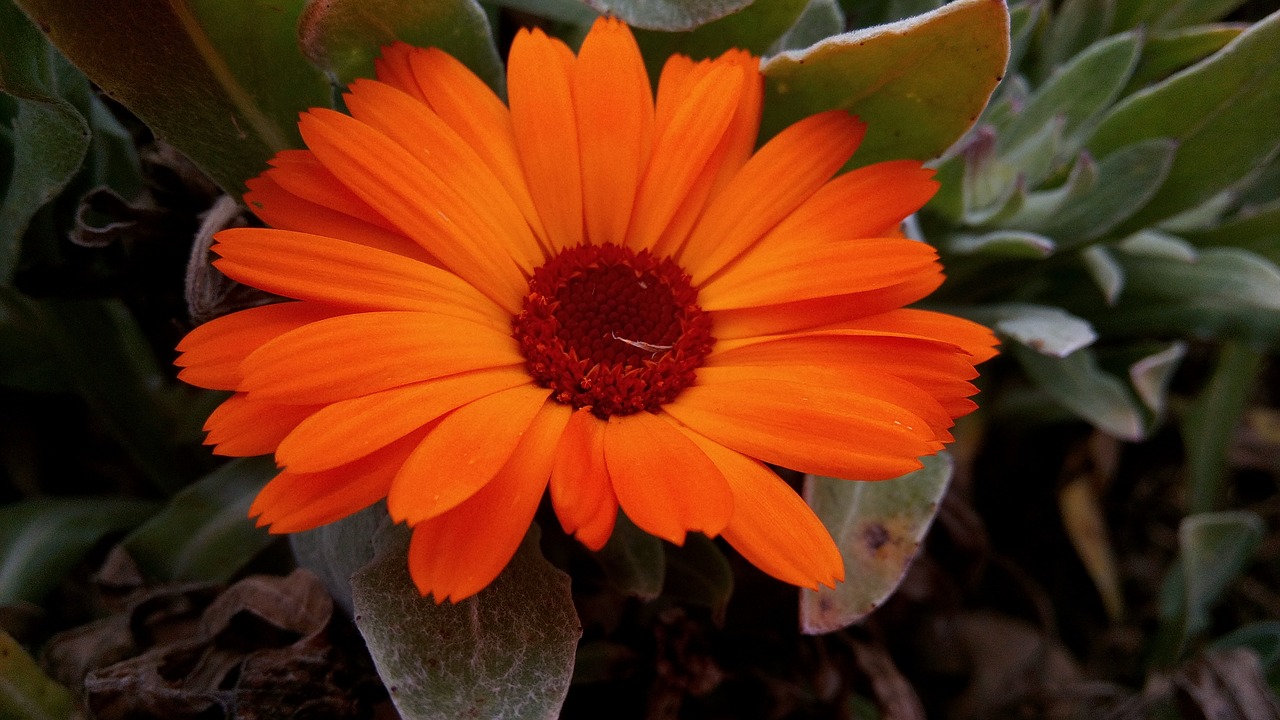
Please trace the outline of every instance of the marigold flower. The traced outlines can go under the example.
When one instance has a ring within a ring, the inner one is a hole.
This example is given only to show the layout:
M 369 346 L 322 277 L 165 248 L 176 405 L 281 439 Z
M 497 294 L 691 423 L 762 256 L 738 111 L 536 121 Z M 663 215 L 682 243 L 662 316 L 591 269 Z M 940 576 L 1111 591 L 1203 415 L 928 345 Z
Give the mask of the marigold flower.
M 899 477 L 949 441 L 953 419 L 972 410 L 974 366 L 994 354 L 992 333 L 968 320 L 904 307 L 933 291 L 943 279 L 933 248 L 897 233 L 898 223 L 925 203 L 937 185 L 917 161 L 884 162 L 833 177 L 857 148 L 865 126 L 843 111 L 825 112 L 796 123 L 754 151 L 763 97 L 757 58 L 737 50 L 703 63 L 675 55 L 664 65 L 655 99 L 635 40 L 621 21 L 597 20 L 578 53 L 537 30 L 519 32 L 509 53 L 507 106 L 458 61 L 438 50 L 392 45 L 377 65 L 377 80 L 357 80 L 345 96 L 350 115 L 314 108 L 299 121 L 308 150 L 282 151 L 250 186 L 245 201 L 270 228 L 229 229 L 217 235 L 217 266 L 226 276 L 293 300 L 238 312 L 197 327 L 180 344 L 184 381 L 235 393 L 208 418 L 208 441 L 226 456 L 273 454 L 282 470 L 259 494 L 250 512 L 274 532 L 301 531 L 340 519 L 385 498 L 390 517 L 413 527 L 408 564 L 419 590 L 441 601 L 467 598 L 489 584 L 513 556 L 546 490 L 563 529 L 594 550 L 609 539 L 620 507 L 641 529 L 677 544 L 692 530 L 722 537 L 762 570 L 798 586 L 832 585 L 844 576 L 839 550 L 810 508 L 765 463 L 836 477 L 869 480 Z

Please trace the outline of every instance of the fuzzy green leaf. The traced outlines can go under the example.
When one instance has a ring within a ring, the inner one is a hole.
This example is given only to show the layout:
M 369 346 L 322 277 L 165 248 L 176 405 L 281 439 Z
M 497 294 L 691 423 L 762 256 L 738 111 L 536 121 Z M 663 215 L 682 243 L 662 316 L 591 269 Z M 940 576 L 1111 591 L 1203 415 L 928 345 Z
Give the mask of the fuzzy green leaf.
M 386 534 L 404 531 L 391 522 L 384 502 L 379 502 L 357 513 L 308 531 L 289 534 L 289 540 L 298 565 L 311 571 L 322 581 L 335 601 L 351 616 L 353 610 L 351 576 L 375 556 L 375 547 L 386 542 Z
M 1032 232 L 1012 230 L 1001 230 L 979 235 L 960 233 L 949 238 L 946 247 L 949 252 L 958 255 L 974 255 L 990 257 L 1032 259 L 1039 259 L 1047 257 L 1055 252 L 1056 244 L 1052 239 Z
M 1245 0 L 1180 0 L 1173 2 L 1166 0 L 1117 0 L 1116 26 L 1122 28 L 1130 28 L 1142 24 L 1162 30 L 1217 21 L 1245 2 Z
M 399 40 L 422 47 L 439 47 L 459 59 L 497 91 L 501 92 L 504 85 L 504 75 L 485 12 L 475 0 L 438 0 L 434 2 L 416 2 L 409 0 L 313 0 L 306 5 L 298 24 L 298 40 L 304 54 L 318 67 L 322 68 L 340 85 L 344 86 L 359 77 L 372 77 L 375 61 L 383 47 Z
M 1055 68 L 1065 65 L 1080 52 L 1109 34 L 1115 14 L 1115 0 L 1064 0 L 1054 12 L 1045 34 L 1040 53 L 1041 76 L 1047 76 Z
M 248 515 L 249 506 L 264 483 L 279 471 L 269 458 L 233 460 L 176 494 L 161 511 L 127 537 L 122 543 L 147 576 L 162 581 L 194 581 L 227 582 L 250 560 L 274 540 L 265 529 L 257 528 Z
M 947 453 L 921 458 L 924 468 L 895 479 L 876 482 L 860 482 L 814 476 L 806 476 L 804 496 L 840 547 L 844 560 L 845 580 L 833 589 L 801 590 L 800 622 L 803 633 L 814 634 L 833 632 L 860 620 L 879 606 L 897 589 L 915 557 L 936 514 L 953 474 L 954 463 Z
M 620 592 L 646 600 L 652 600 L 661 594 L 667 569 L 665 549 L 661 540 L 641 530 L 620 511 L 614 529 L 606 545 L 595 555 L 611 584 Z
M 457 603 L 438 604 L 418 593 L 407 571 L 408 533 L 392 533 L 373 561 L 353 575 L 352 584 L 356 623 L 365 639 L 376 666 L 404 720 L 434 720 L 438 718 L 473 718 L 479 720 L 552 720 L 557 717 L 569 685 L 581 628 L 571 599 L 569 578 L 542 558 L 538 545 L 539 531 L 534 526 L 504 572 L 486 590 Z
M 153 513 L 157 506 L 149 502 L 109 498 L 47 498 L 28 500 L 0 507 L 0 604 L 18 601 L 41 602 L 100 540 L 107 536 L 136 526 Z
M 740 48 L 756 54 L 763 54 L 797 22 L 806 7 L 806 0 L 757 0 L 740 11 L 688 32 L 664 32 L 636 29 L 635 34 L 652 77 L 656 77 L 670 54 L 679 53 L 698 59 L 715 57 L 732 48 Z
M 671 32 L 689 31 L 742 10 L 752 4 L 752 0 L 581 0 L 600 13 L 618 17 L 634 27 Z
M 1000 335 L 1043 354 L 1060 358 L 1071 354 L 1091 344 L 1097 339 L 1097 335 L 1090 323 L 1059 308 L 1025 303 L 1008 303 L 977 308 L 970 314 L 974 319 L 991 327 Z
M 804 49 L 828 37 L 843 32 L 845 25 L 845 19 L 838 3 L 834 0 L 810 0 L 795 23 L 769 48 L 769 54 L 775 54 L 782 51 Z
M 930 159 L 941 154 L 974 124 L 1003 75 L 1009 52 L 1009 16 L 1003 0 L 958 0 L 934 12 L 897 23 L 834 36 L 806 50 L 784 52 L 761 63 L 766 80 L 766 96 L 762 132 L 764 138 L 809 115 L 834 108 L 844 108 L 868 123 L 867 135 L 853 161 L 857 166 L 894 158 Z
M 1122 223 L 1158 193 L 1172 166 L 1177 150 L 1176 144 L 1170 140 L 1156 139 L 1136 143 L 1112 153 L 1098 165 L 1096 181 L 1089 190 L 1065 203 L 1057 212 L 1048 217 L 1039 231 L 1056 239 L 1063 248 L 1078 247 L 1104 236 Z
M 1216 54 L 1163 82 L 1126 98 L 1109 112 L 1087 144 L 1100 158 L 1146 138 L 1174 138 L 1180 145 L 1167 180 L 1152 200 L 1126 223 L 1126 228 L 1137 230 L 1195 207 L 1239 183 L 1280 151 L 1280 77 L 1280 12 L 1275 13 L 1251 27 Z
M 1142 55 L 1123 95 L 1127 96 L 1151 83 L 1162 80 L 1174 73 L 1200 61 L 1218 51 L 1242 33 L 1248 26 L 1244 24 L 1216 24 L 1177 29 L 1155 34 L 1149 38 L 1143 49 Z
M 710 608 L 715 616 L 722 620 L 734 588 L 734 576 L 726 558 L 713 541 L 698 533 L 688 533 L 683 546 L 667 546 L 667 570 L 663 590 L 663 595 L 679 601 Z
M 301 144 L 296 129 L 297 113 L 308 107 L 329 105 L 330 89 L 323 75 L 304 59 L 297 46 L 296 27 L 303 0 L 283 0 L 270 7 L 255 0 L 111 0 L 88 7 L 78 0 L 17 0 L 65 55 L 109 95 L 124 104 L 161 137 L 182 151 L 233 196 L 241 193 L 244 181 L 262 171 L 273 152 Z

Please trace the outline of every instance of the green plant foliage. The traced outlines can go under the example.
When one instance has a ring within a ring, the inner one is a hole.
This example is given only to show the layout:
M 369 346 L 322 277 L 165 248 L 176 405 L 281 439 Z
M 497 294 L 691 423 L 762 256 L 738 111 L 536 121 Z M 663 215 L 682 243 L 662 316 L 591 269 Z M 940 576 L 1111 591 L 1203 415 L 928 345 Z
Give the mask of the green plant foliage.
M 1226 461 L 1229 448 L 1262 368 L 1262 354 L 1240 343 L 1229 343 L 1222 348 L 1214 371 L 1209 381 L 1184 414 L 1180 428 L 1186 450 L 1189 491 L 1188 504 L 1192 512 L 1209 512 L 1222 509 L 1226 493 Z
M 1178 141 L 1177 155 L 1167 180 L 1153 199 L 1126 224 L 1132 231 L 1186 211 L 1235 186 L 1280 152 L 1280 88 L 1280 56 L 1274 51 L 1280 44 L 1280 13 L 1275 13 L 1247 30 L 1209 58 L 1160 83 L 1126 98 L 1109 111 L 1087 145 L 1100 158 L 1138 141 L 1153 138 L 1169 138 Z
M 1117 0 L 1116 26 L 1120 28 L 1130 28 L 1142 23 L 1158 29 L 1166 29 L 1215 21 L 1224 16 L 1244 3 L 1244 0 L 1182 0 L 1178 2 L 1167 2 L 1167 0 Z
M 390 534 L 375 559 L 351 578 L 356 622 L 402 719 L 429 720 L 437 718 L 475 718 L 479 720 L 556 719 L 571 678 L 577 643 L 582 632 L 570 594 L 568 577 L 551 566 L 538 551 L 539 530 L 533 526 L 515 557 L 495 582 L 478 594 L 458 603 L 438 604 L 419 595 L 409 576 L 405 559 L 408 547 L 408 533 Z
M 641 530 L 620 511 L 615 527 L 607 543 L 595 556 L 611 584 L 620 592 L 646 600 L 656 599 L 662 592 L 664 580 L 667 573 L 666 551 L 661 540 Z
M 806 0 L 757 0 L 742 10 L 686 33 L 675 33 L 637 30 L 635 35 L 644 55 L 651 76 L 655 78 L 670 54 L 679 53 L 698 59 L 715 57 L 732 48 L 744 49 L 757 54 L 762 54 L 787 33 L 798 21 L 807 6 Z
M 1081 348 L 1064 357 L 1053 357 L 1016 343 L 1008 348 L 1030 378 L 1056 401 L 1115 437 L 1133 441 L 1144 439 L 1146 432 L 1146 413 L 1141 403 L 1125 382 L 1100 367 L 1092 348 Z
M 304 54 L 318 67 L 323 68 L 338 85 L 345 86 L 356 78 L 373 76 L 375 59 L 380 55 L 381 48 L 397 40 L 423 47 L 439 47 L 460 60 L 496 90 L 501 91 L 504 85 L 504 75 L 486 15 L 476 0 L 453 0 L 426 3 L 403 0 L 314 0 L 308 2 L 298 24 L 298 40 Z
M 1220 50 L 1239 35 L 1248 26 L 1237 24 L 1211 24 L 1154 33 L 1146 41 L 1140 61 L 1123 93 L 1127 95 L 1191 65 Z
M 388 517 L 385 504 L 381 502 L 352 515 L 309 531 L 289 534 L 289 540 L 299 566 L 308 569 L 319 577 L 335 600 L 349 615 L 353 613 L 351 576 L 368 563 L 375 555 L 375 546 L 387 542 L 384 534 L 399 532 Z
M 72 717 L 74 709 L 73 699 L 67 690 L 43 673 L 35 661 L 8 633 L 0 630 L 0 718 L 18 720 L 64 720 Z
M 52 47 L 19 9 L 7 1 L 0 4 L 0 35 L 6 39 L 0 47 L 0 91 L 13 97 L 11 104 L 0 104 L 0 123 L 8 128 L 4 165 L 3 198 L 0 202 L 0 286 L 11 281 L 18 265 L 22 237 L 39 211 L 64 191 L 78 185 L 81 192 L 106 183 L 128 198 L 139 190 L 138 165 L 131 138 L 92 93 L 87 80 Z
M 734 589 L 734 577 L 727 560 L 713 541 L 698 533 L 689 533 L 683 546 L 669 546 L 667 554 L 666 571 L 663 594 L 675 600 L 711 609 L 715 617 L 722 619 Z
M 126 537 L 122 543 L 147 576 L 162 581 L 193 581 L 226 582 L 273 540 L 266 530 L 255 527 L 247 513 L 254 498 L 265 482 L 278 471 L 268 458 L 234 460 L 185 488 L 173 497 L 161 511 Z
M 942 153 L 974 123 L 1003 74 L 1009 54 L 1009 19 L 1005 3 L 991 0 L 958 0 L 937 11 L 899 23 L 838 35 L 806 50 L 785 52 L 764 61 L 761 66 L 767 82 L 762 133 L 766 138 L 803 117 L 832 108 L 844 108 L 868 123 L 868 133 L 853 161 L 857 166 L 893 158 L 931 159 Z
M 689 31 L 744 9 L 752 4 L 752 0 L 583 0 L 584 3 L 601 13 L 617 16 L 633 27 L 666 31 Z
M 845 580 L 834 589 L 802 590 L 800 607 L 800 624 L 804 633 L 815 634 L 834 632 L 862 619 L 882 603 L 897 589 L 918 551 L 952 478 L 954 466 L 949 454 L 921 458 L 924 468 L 896 479 L 877 482 L 858 482 L 807 475 L 805 482 L 805 498 L 837 542 L 844 558 Z
M 137 526 L 157 509 L 152 502 L 111 498 L 46 498 L 29 500 L 0 507 L 0 603 L 20 601 L 40 603 L 84 557 L 94 547 L 107 536 Z
M 296 114 L 307 107 L 329 105 L 330 93 L 327 81 L 298 51 L 295 29 L 303 0 L 290 0 L 270 9 L 252 0 L 183 0 L 113 0 L 88 9 L 76 0 L 18 0 L 18 4 L 46 31 L 53 43 L 97 85 L 144 120 L 158 135 L 181 150 L 232 195 L 240 195 L 245 180 L 259 173 L 273 152 L 300 144 L 296 129 Z
M 775 54 L 780 51 L 803 49 L 815 44 L 821 40 L 844 31 L 846 20 L 838 3 L 833 0 L 810 0 L 794 23 L 769 49 L 769 54 Z
M 1183 520 L 1179 528 L 1179 556 L 1162 588 L 1160 613 L 1163 624 L 1156 652 L 1158 660 L 1167 663 L 1179 659 L 1192 639 L 1208 628 L 1211 611 L 1228 587 L 1237 580 L 1246 567 L 1263 535 L 1265 524 L 1256 514 L 1240 511 L 1224 511 L 1190 515 Z

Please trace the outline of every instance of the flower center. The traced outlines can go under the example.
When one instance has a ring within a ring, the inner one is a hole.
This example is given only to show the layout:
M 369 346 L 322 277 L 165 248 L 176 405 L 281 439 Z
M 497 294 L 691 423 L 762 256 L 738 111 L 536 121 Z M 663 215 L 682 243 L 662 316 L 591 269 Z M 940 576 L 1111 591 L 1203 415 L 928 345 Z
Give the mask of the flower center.
M 686 274 L 672 260 L 614 245 L 582 245 L 559 252 L 533 273 L 522 311 L 514 320 L 513 330 L 532 376 L 541 386 L 553 389 L 556 401 L 578 408 L 588 408 L 600 418 L 656 410 L 693 382 L 695 369 L 700 366 L 714 344 L 709 316 L 696 304 L 697 294 Z

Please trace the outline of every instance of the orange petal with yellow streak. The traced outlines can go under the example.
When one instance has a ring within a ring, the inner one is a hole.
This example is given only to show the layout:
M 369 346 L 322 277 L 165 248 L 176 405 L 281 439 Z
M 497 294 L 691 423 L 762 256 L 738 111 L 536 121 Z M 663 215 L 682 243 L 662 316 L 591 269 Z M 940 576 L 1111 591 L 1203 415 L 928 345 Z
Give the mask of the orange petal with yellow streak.
M 268 342 L 286 333 L 313 322 L 334 316 L 338 311 L 332 308 L 312 303 L 288 302 L 252 308 L 217 318 L 194 329 L 179 342 L 176 349 L 182 354 L 174 361 L 176 366 L 183 368 L 177 376 L 185 382 L 200 387 L 221 390 L 237 390 L 243 378 L 241 364 L 246 357 Z
M 670 419 L 646 411 L 629 415 L 609 417 L 605 431 L 604 444 L 606 467 L 620 506 L 637 526 L 651 534 L 677 544 L 683 544 L 686 532 L 692 530 L 715 536 L 728 524 L 733 512 L 732 494 L 720 472 L 699 448 L 673 425 Z
M 520 365 L 462 374 L 391 389 L 327 405 L 300 423 L 280 442 L 276 452 L 277 463 L 296 472 L 315 472 L 332 468 L 373 452 L 415 431 L 449 412 L 492 393 L 529 383 L 529 377 Z
M 509 460 L 547 399 L 549 390 L 528 384 L 501 391 L 476 399 L 447 415 L 435 425 L 406 461 L 394 481 L 388 497 L 388 512 L 395 521 L 413 525 L 445 513 L 466 500 L 491 481 Z
M 604 436 L 606 424 L 588 410 L 578 409 L 570 418 L 558 445 L 550 478 L 549 491 L 554 509 L 565 532 L 576 536 L 579 541 L 592 550 L 600 550 L 608 540 L 616 520 L 618 504 L 609 476 L 605 460 Z
M 844 578 L 844 565 L 839 549 L 826 528 L 800 496 L 774 472 L 758 461 L 728 449 L 695 433 L 685 430 L 689 436 L 719 468 L 733 493 L 734 513 L 722 535 L 741 555 L 761 570 L 782 581 L 816 590 L 821 585 L 832 587 Z
M 523 172 L 552 249 L 557 250 L 579 244 L 584 240 L 581 160 L 573 95 L 575 63 L 571 52 L 558 40 L 549 37 L 539 29 L 519 31 L 513 41 L 508 62 L 508 95 L 514 134 Z
M 304 403 L 330 403 L 414 383 L 455 374 L 522 363 L 524 359 L 510 333 L 442 314 L 410 312 L 372 312 L 337 316 L 309 324 L 282 335 L 252 352 L 241 365 L 245 375 L 240 388 L 264 400 Z
M 542 408 L 507 463 L 491 481 L 465 502 L 447 513 L 414 525 L 408 560 L 411 577 L 421 593 L 432 595 L 437 602 L 459 601 L 477 593 L 492 582 L 509 562 L 528 530 L 547 484 L 560 436 L 572 413 L 569 407 L 549 400 Z

